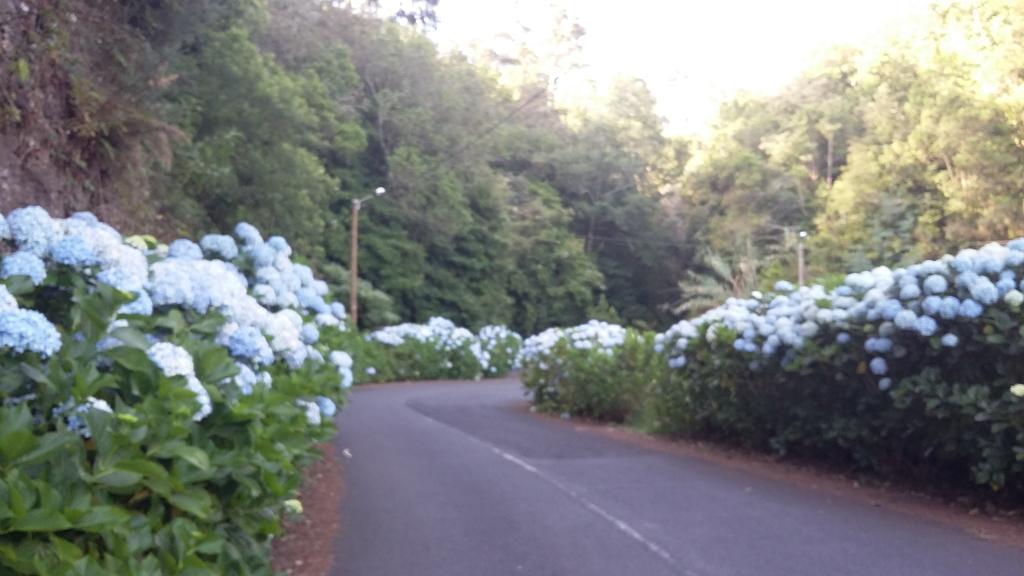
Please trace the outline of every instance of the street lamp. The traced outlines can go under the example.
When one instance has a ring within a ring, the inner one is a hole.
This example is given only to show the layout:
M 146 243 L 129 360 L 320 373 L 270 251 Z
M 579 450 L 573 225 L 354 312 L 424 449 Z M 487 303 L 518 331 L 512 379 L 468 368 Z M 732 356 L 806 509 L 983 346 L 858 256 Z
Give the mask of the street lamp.
M 798 283 L 801 288 L 805 285 L 805 247 L 804 242 L 808 235 L 807 231 L 799 231 L 799 239 L 797 244 L 798 268 Z
M 376 196 L 380 196 L 386 193 L 386 189 L 382 187 L 375 188 L 374 195 L 369 195 L 363 198 L 358 198 L 353 200 L 352 219 L 350 228 L 351 232 L 350 251 L 350 312 L 354 329 L 358 330 L 358 307 L 357 290 L 358 268 L 358 217 L 362 204 L 372 199 Z

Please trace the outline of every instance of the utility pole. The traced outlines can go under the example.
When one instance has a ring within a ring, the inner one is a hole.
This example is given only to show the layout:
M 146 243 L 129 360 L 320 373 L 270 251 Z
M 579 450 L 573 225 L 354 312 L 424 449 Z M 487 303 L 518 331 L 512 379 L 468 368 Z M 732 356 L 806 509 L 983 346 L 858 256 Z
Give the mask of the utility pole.
M 797 247 L 798 267 L 798 285 L 802 288 L 805 284 L 805 239 L 808 234 L 806 231 L 800 231 Z
M 351 317 L 353 329 L 358 330 L 358 297 L 357 293 L 358 273 L 358 235 L 359 213 L 363 203 L 375 197 L 385 194 L 386 190 L 382 187 L 378 187 L 374 192 L 374 194 L 360 199 L 354 199 L 352 209 L 350 231 L 351 229 L 350 248 L 350 297 L 349 312 Z

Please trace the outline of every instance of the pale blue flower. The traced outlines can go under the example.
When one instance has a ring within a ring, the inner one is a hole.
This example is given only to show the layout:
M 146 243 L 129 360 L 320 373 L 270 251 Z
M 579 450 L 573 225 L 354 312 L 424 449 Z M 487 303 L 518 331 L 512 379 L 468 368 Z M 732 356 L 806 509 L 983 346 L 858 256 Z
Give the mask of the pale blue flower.
M 61 336 L 55 326 L 42 314 L 34 310 L 12 309 L 0 310 L 0 348 L 7 348 L 15 353 L 34 352 L 44 356 L 50 356 L 58 352 L 61 347 Z
M 92 245 L 79 235 L 65 237 L 52 246 L 50 250 L 50 257 L 57 263 L 72 267 L 80 270 L 87 267 L 100 265 L 100 257 L 93 249 Z
M 265 244 L 257 244 L 246 247 L 246 252 L 256 268 L 272 267 L 276 256 L 274 250 Z
M 935 334 L 938 329 L 938 324 L 936 320 L 929 316 L 921 316 L 917 318 L 914 326 L 918 333 L 925 337 L 929 337 Z
M 168 257 L 173 258 L 189 260 L 203 260 L 203 253 L 199 245 L 187 239 L 177 239 L 170 244 L 168 252 Z
M 15 310 L 19 308 L 18 302 L 15 298 L 9 291 L 5 285 L 0 284 L 0 311 L 9 310 Z
M 242 326 L 237 329 L 228 337 L 227 346 L 234 357 L 248 360 L 259 365 L 271 365 L 274 361 L 273 350 L 265 337 L 260 330 L 252 326 Z
M 915 329 L 915 324 L 917 320 L 917 315 L 911 310 L 901 310 L 893 319 L 895 325 L 902 330 L 911 330 Z
M 315 324 L 306 324 L 301 328 L 300 337 L 303 343 L 310 345 L 314 344 L 319 340 L 320 336 L 319 330 L 317 328 Z
M 922 301 L 921 306 L 922 311 L 926 314 L 934 316 L 939 315 L 942 303 L 942 298 L 938 296 L 928 296 Z
M 7 215 L 6 220 L 10 234 L 20 250 L 40 256 L 45 255 L 52 241 L 59 236 L 57 224 L 44 209 L 38 206 L 30 206 L 12 211 Z
M 11 238 L 11 232 L 5 218 L 1 212 L 0 215 L 0 241 L 7 240 Z
M 939 314 L 943 319 L 952 320 L 956 318 L 959 314 L 961 303 L 955 296 L 945 296 L 942 300 L 939 310 Z
M 241 222 L 235 227 L 234 234 L 241 240 L 243 244 L 249 246 L 254 245 L 258 245 L 263 243 L 262 237 L 258 229 L 254 226 L 245 222 Z
M 888 371 L 888 367 L 887 363 L 885 359 L 881 357 L 876 357 L 871 360 L 869 365 L 870 369 L 873 374 L 881 376 L 886 374 Z
M 227 235 L 212 234 L 208 234 L 201 239 L 200 246 L 207 257 L 214 259 L 232 260 L 237 257 L 239 252 L 236 244 L 233 238 Z
M 777 292 L 792 292 L 794 289 L 794 285 L 786 280 L 781 280 L 776 282 L 773 289 Z
M 958 314 L 962 317 L 969 319 L 975 319 L 981 316 L 984 310 L 982 306 L 972 299 L 965 299 L 960 305 Z
M 338 302 L 333 302 L 330 306 L 331 312 L 337 319 L 342 320 L 346 320 L 346 308 L 342 303 Z
M 886 320 L 894 320 L 897 315 L 903 310 L 903 305 L 898 299 L 888 299 L 883 301 L 879 307 L 879 312 L 882 318 Z
M 892 384 L 892 379 L 887 377 L 879 380 L 878 386 L 880 391 L 887 391 L 891 388 Z
M 292 250 L 285 238 L 278 236 L 273 236 L 267 239 L 266 244 L 276 252 L 285 256 L 289 256 L 292 254 Z
M 1006 247 L 1011 250 L 1020 252 L 1024 252 L 1024 238 L 1019 238 L 1009 241 Z
M 0 264 L 0 276 L 6 279 L 15 276 L 28 276 L 36 287 L 45 280 L 47 274 L 45 264 L 42 259 L 33 253 L 26 251 L 18 251 L 3 258 L 2 266 Z
M 975 281 L 970 284 L 968 288 L 970 294 L 973 299 L 983 305 L 991 305 L 998 301 L 999 297 L 999 292 L 995 285 L 986 277 L 978 277 Z
M 888 338 L 876 338 L 872 337 L 867 339 L 864 347 L 866 352 L 871 353 L 887 353 L 891 351 L 893 347 L 893 341 Z
M 322 396 L 317 396 L 315 401 L 319 408 L 321 415 L 327 418 L 333 418 L 337 411 L 335 403 L 329 398 Z
M 957 335 L 952 333 L 948 333 L 943 335 L 941 339 L 941 344 L 945 347 L 951 348 L 956 347 L 959 343 L 959 339 Z
M 119 314 L 128 315 L 150 316 L 153 312 L 153 303 L 148 293 L 141 289 L 135 293 L 136 297 L 133 301 L 121 306 L 118 312 Z
M 921 295 L 921 289 L 915 284 L 906 284 L 901 287 L 900 292 L 900 299 L 905 300 L 910 300 L 919 298 Z
M 945 293 L 948 288 L 948 282 L 945 277 L 937 274 L 932 274 L 925 279 L 923 284 L 925 292 L 928 294 L 940 294 Z
M 845 344 L 850 342 L 851 338 L 850 334 L 846 332 L 840 332 L 836 337 L 836 341 L 841 344 Z

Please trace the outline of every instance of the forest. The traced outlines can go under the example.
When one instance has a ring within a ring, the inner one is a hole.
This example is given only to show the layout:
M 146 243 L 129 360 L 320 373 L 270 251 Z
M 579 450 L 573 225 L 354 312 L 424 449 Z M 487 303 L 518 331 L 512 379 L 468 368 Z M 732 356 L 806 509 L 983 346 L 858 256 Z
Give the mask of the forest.
M 1024 2 L 996 0 L 937 5 L 918 31 L 875 52 L 838 45 L 776 95 L 740 95 L 724 105 L 709 135 L 685 137 L 670 134 L 643 79 L 621 78 L 602 106 L 569 110 L 553 98 L 554 82 L 585 30 L 568 18 L 559 26 L 562 55 L 537 54 L 524 44 L 510 53 L 442 53 L 430 39 L 434 0 L 398 15 L 312 0 L 127 0 L 99 3 L 76 0 L 1 1 L 0 13 L 0 212 L 36 203 L 59 215 L 87 209 L 128 232 L 157 231 L 162 240 L 232 229 L 239 220 L 284 237 L 325 276 L 339 300 L 347 298 L 351 201 L 383 185 L 389 193 L 361 211 L 360 286 L 364 328 L 443 315 L 466 327 L 502 322 L 525 334 L 596 318 L 657 330 L 713 307 L 724 298 L 796 278 L 798 233 L 805 230 L 809 277 L 830 287 L 848 272 L 936 257 L 948 251 L 1024 234 L 1024 42 Z

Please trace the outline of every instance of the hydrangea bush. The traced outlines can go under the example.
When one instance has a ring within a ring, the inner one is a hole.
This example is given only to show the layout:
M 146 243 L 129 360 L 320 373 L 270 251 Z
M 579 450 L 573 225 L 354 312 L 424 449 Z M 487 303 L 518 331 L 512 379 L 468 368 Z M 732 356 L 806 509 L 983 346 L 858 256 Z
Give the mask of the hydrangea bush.
M 769 295 L 733 299 L 695 319 L 683 321 L 652 338 L 657 360 L 670 368 L 657 385 L 643 387 L 623 379 L 619 387 L 650 392 L 657 428 L 668 433 L 719 438 L 758 448 L 855 463 L 884 474 L 943 478 L 986 485 L 1024 495 L 1024 342 L 1024 238 L 1004 245 L 993 244 L 894 270 L 882 267 L 848 276 L 832 291 L 819 286 L 798 288 L 781 281 Z M 566 380 L 576 378 L 585 362 L 572 360 L 572 339 L 550 331 L 526 340 L 523 357 L 527 385 L 542 403 L 551 398 L 551 386 L 560 394 Z M 608 353 L 583 349 L 592 363 L 602 365 Z M 562 407 L 582 411 L 578 402 Z
M 320 332 L 344 330 L 344 306 L 326 302 L 327 288 L 307 266 L 291 261 L 291 249 L 281 237 L 263 241 L 257 229 L 242 223 L 232 236 L 208 235 L 197 244 L 185 238 L 160 247 L 149 237 L 126 238 L 87 212 L 57 220 L 38 207 L 27 207 L 0 218 L 0 533 L 0 572 L 22 574 L 269 574 L 269 540 L 277 533 L 284 502 L 295 496 L 303 467 L 315 457 L 314 444 L 333 435 L 332 417 L 353 379 L 351 357 L 319 340 Z
M 655 359 L 653 335 L 592 319 L 587 323 L 567 329 L 551 328 L 524 341 L 519 360 L 523 365 L 523 382 L 537 406 L 545 410 L 620 422 L 645 420 L 650 389 L 666 374 L 666 367 Z
M 516 363 L 523 337 L 503 326 L 485 326 L 476 334 L 465 328 L 457 326 L 447 318 L 433 317 L 425 324 L 406 323 L 381 328 L 361 337 L 354 334 L 337 333 L 328 337 L 331 342 L 354 351 L 355 359 L 354 371 L 356 383 L 444 379 L 469 379 L 502 376 L 519 367 Z

